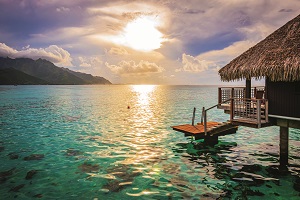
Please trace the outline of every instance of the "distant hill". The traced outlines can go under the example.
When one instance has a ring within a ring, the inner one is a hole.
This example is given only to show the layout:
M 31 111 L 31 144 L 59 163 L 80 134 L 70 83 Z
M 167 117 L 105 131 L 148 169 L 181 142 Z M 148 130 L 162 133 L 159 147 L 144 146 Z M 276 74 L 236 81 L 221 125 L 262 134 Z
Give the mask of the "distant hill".
M 90 74 L 83 73 L 79 72 L 77 72 L 70 70 L 67 68 L 63 68 L 63 69 L 72 74 L 84 80 L 85 81 L 89 84 L 111 84 L 111 82 L 106 79 L 102 77 L 97 76 L 93 76 Z
M 45 81 L 45 84 L 69 85 L 97 84 L 111 84 L 109 81 L 102 77 L 96 77 L 91 75 L 73 71 L 66 68 L 57 67 L 52 63 L 46 60 L 42 59 L 34 60 L 27 58 L 19 58 L 15 59 L 7 58 L 0 58 L 0 69 L 5 69 L 12 68 L 21 72 L 23 72 L 24 78 L 27 74 L 38 79 Z M 14 76 L 18 75 L 19 79 L 21 79 L 22 73 L 10 72 L 9 75 L 11 80 L 14 80 Z M 39 82 L 35 82 L 31 84 L 44 84 Z M 14 84 L 20 84 L 18 83 L 11 83 Z
M 40 84 L 44 85 L 45 84 L 49 84 L 47 81 L 34 77 L 17 70 L 13 68 L 7 68 L 3 69 L 0 69 L 0 85 L 31 85 Z

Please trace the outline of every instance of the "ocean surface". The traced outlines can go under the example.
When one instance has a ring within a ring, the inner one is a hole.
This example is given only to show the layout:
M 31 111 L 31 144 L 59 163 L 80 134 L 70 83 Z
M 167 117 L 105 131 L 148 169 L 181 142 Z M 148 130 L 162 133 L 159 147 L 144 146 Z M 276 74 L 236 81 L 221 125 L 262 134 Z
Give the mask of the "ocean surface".
M 256 129 L 240 127 L 237 133 L 219 138 L 219 143 L 213 147 L 205 146 L 201 140 L 195 141 L 181 133 L 173 131 L 169 126 L 191 123 L 193 108 L 197 108 L 196 121 L 200 121 L 202 106 L 208 107 L 217 104 L 217 86 L 181 86 L 121 85 L 99 86 L 0 86 L 0 199 L 89 199 L 93 200 L 110 199 L 258 199 L 300 199 L 300 130 L 290 129 L 289 167 L 285 170 L 279 169 L 279 127 Z M 229 115 L 224 114 L 222 110 L 214 109 L 208 112 L 208 119 L 221 122 L 229 119 Z

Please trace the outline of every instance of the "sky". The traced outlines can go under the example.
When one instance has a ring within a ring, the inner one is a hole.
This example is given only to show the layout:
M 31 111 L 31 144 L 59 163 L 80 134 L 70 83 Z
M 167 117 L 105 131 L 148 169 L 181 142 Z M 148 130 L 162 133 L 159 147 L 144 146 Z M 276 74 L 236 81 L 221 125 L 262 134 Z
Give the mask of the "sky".
M 70 1 L 54 0 L 0 0 L 0 56 L 14 58 L 25 57 L 35 59 L 42 58 L 50 61 L 60 67 L 66 67 L 72 70 L 103 77 L 115 84 L 157 84 L 180 85 L 223 85 L 218 74 L 218 70 L 242 53 L 293 18 L 300 14 L 300 0 L 183 0 L 74 0 Z

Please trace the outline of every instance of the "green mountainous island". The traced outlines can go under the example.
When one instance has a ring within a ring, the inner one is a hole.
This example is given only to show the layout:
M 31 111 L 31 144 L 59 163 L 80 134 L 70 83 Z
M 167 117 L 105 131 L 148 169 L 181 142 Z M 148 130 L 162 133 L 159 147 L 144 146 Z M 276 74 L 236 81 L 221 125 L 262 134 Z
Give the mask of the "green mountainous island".
M 102 77 L 96 76 L 92 76 L 91 74 L 87 74 L 70 70 L 66 68 L 56 66 L 52 63 L 46 60 L 42 59 L 35 60 L 27 58 L 19 58 L 13 59 L 0 57 L 0 85 L 44 85 L 48 84 L 55 85 L 75 85 L 98 84 L 111 84 L 111 82 L 106 79 Z

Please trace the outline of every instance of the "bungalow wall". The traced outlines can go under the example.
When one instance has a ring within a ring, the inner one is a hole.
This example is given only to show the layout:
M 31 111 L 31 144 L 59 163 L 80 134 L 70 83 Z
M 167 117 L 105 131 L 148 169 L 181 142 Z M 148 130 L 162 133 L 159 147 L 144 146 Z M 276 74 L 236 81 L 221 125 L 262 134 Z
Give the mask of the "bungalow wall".
M 268 99 L 269 105 L 269 114 L 277 115 L 282 116 L 293 117 L 300 118 L 300 81 L 294 82 L 273 82 L 266 79 L 266 98 Z

